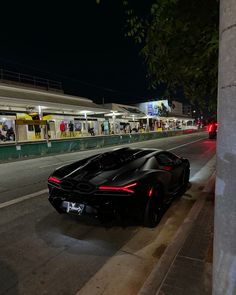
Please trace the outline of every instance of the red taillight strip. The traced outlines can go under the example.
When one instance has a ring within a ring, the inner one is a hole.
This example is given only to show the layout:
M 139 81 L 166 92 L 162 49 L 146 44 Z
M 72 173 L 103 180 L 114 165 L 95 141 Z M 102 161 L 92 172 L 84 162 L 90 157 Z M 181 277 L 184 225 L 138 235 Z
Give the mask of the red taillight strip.
M 173 170 L 173 167 L 171 166 L 163 166 L 163 168 L 165 171 L 169 171 Z
M 150 197 L 151 197 L 153 193 L 153 187 L 149 190 L 148 195 Z
M 62 181 L 58 179 L 58 178 L 50 176 L 48 179 L 49 182 L 59 183 Z
M 100 185 L 99 190 L 103 190 L 118 191 L 122 191 L 130 193 L 134 193 L 134 190 L 133 190 L 129 188 L 133 187 L 137 185 L 137 183 L 133 183 L 131 184 L 130 184 L 126 186 L 101 186 Z

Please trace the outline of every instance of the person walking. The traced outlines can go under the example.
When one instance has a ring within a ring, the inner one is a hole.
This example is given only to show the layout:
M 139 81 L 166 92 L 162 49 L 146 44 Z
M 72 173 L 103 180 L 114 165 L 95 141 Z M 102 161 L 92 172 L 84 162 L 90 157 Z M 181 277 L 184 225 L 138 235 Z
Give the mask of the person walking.
M 15 141 L 15 134 L 13 128 L 14 127 L 11 127 L 7 130 L 6 135 L 6 140 L 11 141 L 9 140 Z
M 70 137 L 74 137 L 74 125 L 72 121 L 71 120 L 68 126 L 69 128 L 69 135 Z
M 65 124 L 63 120 L 60 124 L 60 127 L 61 137 L 65 137 Z

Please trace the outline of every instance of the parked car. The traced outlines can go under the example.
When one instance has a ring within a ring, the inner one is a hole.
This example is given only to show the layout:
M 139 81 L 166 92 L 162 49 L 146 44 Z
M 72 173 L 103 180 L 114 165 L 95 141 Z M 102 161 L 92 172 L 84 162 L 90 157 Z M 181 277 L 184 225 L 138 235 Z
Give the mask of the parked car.
M 218 124 L 215 122 L 213 122 L 209 124 L 207 130 L 208 128 L 209 139 L 216 139 L 217 135 L 217 128 Z
M 161 217 L 165 206 L 171 202 L 173 198 L 181 192 L 185 191 L 189 183 L 190 167 L 189 161 L 174 154 L 167 151 L 152 149 L 121 148 L 100 154 L 83 159 L 57 169 L 48 177 L 49 196 L 49 200 L 53 207 L 60 213 L 70 213 L 80 215 L 89 215 L 99 217 L 106 215 L 127 216 L 125 215 L 140 217 L 146 227 L 153 227 L 157 224 Z

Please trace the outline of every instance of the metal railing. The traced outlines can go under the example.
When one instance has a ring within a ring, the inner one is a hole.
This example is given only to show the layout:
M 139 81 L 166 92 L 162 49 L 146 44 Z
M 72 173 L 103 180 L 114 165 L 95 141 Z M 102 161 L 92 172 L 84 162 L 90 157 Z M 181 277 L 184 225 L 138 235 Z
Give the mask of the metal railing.
M 7 70 L 1 68 L 0 71 L 0 81 L 1 83 L 12 84 L 20 86 L 23 86 L 37 88 L 42 90 L 63 92 L 62 85 L 62 83 L 57 81 L 46 79 L 39 77 L 21 73 L 16 72 Z

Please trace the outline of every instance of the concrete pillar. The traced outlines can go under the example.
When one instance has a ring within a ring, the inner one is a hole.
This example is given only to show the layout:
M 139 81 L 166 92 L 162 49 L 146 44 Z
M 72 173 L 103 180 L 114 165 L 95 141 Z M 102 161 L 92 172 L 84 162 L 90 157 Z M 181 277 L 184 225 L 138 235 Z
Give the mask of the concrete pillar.
M 87 136 L 88 133 L 88 127 L 87 114 L 88 113 L 84 112 L 84 117 L 86 122 L 85 123 L 85 130 Z
M 41 137 L 42 139 L 42 135 L 44 139 L 45 137 L 48 142 L 48 134 L 47 125 L 44 126 L 40 125 L 41 133 L 43 132 L 43 136 L 42 134 Z M 39 104 L 38 109 L 39 120 L 42 120 L 43 119 L 43 115 L 42 108 Z
M 112 115 L 113 129 L 113 134 L 116 134 L 116 118 L 115 114 Z
M 42 107 L 40 106 L 38 106 L 38 111 L 39 119 L 42 120 L 43 115 L 42 111 Z
M 215 206 L 215 220 L 213 274 L 213 295 L 236 295 L 236 0 L 221 0 L 220 9 L 220 40 L 219 63 L 218 100 L 218 122 L 217 155 L 216 199 Z
M 150 131 L 149 124 L 149 117 L 147 115 L 146 120 L 147 118 L 146 129 L 145 131 L 148 132 Z

